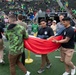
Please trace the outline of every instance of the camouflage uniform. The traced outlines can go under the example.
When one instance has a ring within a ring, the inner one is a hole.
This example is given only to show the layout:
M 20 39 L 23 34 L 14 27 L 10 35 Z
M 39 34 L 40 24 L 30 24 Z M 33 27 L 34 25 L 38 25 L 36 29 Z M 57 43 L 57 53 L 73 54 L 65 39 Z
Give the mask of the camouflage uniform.
M 11 29 L 7 29 L 6 34 L 7 39 L 8 39 L 10 47 L 9 45 L 9 47 L 10 51 L 9 49 L 9 53 L 14 55 L 19 54 L 21 54 L 23 52 L 24 48 L 23 39 L 26 38 L 27 40 L 28 36 L 28 35 L 25 30 L 24 27 L 20 26 L 21 25 L 17 25 Z

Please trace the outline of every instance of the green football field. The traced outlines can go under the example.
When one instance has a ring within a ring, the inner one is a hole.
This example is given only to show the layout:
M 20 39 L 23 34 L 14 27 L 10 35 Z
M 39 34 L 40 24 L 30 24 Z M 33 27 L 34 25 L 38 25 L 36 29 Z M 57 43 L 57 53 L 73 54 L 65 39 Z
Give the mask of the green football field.
M 62 74 L 65 70 L 64 65 L 61 61 L 60 63 L 60 59 L 59 61 L 60 57 L 59 59 L 60 51 L 55 51 L 55 52 L 48 54 L 49 60 L 50 60 L 52 64 L 51 68 L 47 69 L 46 68 L 45 66 L 45 70 L 42 74 L 38 74 L 37 72 L 40 67 L 41 61 L 41 57 L 31 52 L 30 54 L 30 58 L 34 59 L 33 60 L 33 63 L 29 64 L 25 64 L 25 66 L 31 73 L 31 75 L 62 75 Z M 5 42 L 5 46 L 6 46 L 4 51 L 5 55 L 4 56 L 5 64 L 4 65 L 0 64 L 0 75 L 10 75 L 9 63 L 8 60 L 8 49 L 9 51 L 8 47 L 8 43 L 6 42 Z M 25 75 L 16 65 L 16 72 L 17 74 L 15 75 Z M 72 60 L 75 65 L 76 65 L 76 52 L 75 52 Z M 27 59 L 28 54 L 27 50 L 25 51 L 26 57 Z

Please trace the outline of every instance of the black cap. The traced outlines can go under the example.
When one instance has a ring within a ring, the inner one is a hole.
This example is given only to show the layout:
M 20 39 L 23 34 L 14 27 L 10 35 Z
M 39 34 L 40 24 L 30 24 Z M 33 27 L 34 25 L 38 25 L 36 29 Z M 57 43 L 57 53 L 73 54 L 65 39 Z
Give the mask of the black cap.
M 65 17 L 61 20 L 64 21 L 71 21 L 71 18 L 69 17 Z

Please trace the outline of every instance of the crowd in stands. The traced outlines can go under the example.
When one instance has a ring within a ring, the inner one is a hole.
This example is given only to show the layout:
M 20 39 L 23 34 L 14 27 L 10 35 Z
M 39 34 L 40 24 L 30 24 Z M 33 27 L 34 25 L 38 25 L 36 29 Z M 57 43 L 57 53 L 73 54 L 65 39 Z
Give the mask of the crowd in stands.
M 54 40 L 55 43 L 63 43 L 62 47 L 63 51 L 65 47 L 66 49 L 70 48 L 71 49 L 72 47 L 72 54 L 70 54 L 70 57 L 66 56 L 69 58 L 68 60 L 69 61 L 61 59 L 65 62 L 64 64 L 70 67 L 67 69 L 71 68 L 71 74 L 74 75 L 75 73 L 75 67 L 73 63 L 72 63 L 70 59 L 72 58 L 74 46 L 74 40 L 73 36 L 74 37 L 73 33 L 74 35 L 74 30 L 71 25 L 73 24 L 74 27 L 75 23 L 72 20 L 72 19 L 63 14 L 59 14 L 56 12 L 63 12 L 66 10 L 62 11 L 62 10 L 59 6 L 56 0 L 42 0 L 36 1 L 34 0 L 30 1 L 26 0 L 26 2 L 21 0 L 14 0 L 9 2 L 4 0 L 1 1 L 3 2 L 0 2 L 0 25 L 3 24 L 4 26 L 3 28 L 1 25 L 1 27 L 3 31 L 1 31 L 1 33 L 5 32 L 6 32 L 7 36 L 6 37 L 10 42 L 10 50 L 11 50 L 9 55 L 10 65 L 10 67 L 11 75 L 17 75 L 15 74 L 15 70 L 13 71 L 12 71 L 14 68 L 16 64 L 24 71 L 25 75 L 30 75 L 30 72 L 25 69 L 24 66 L 23 67 L 25 60 L 24 58 L 22 61 L 22 63 L 21 63 L 20 63 L 19 58 L 23 55 L 24 57 L 23 46 L 23 38 L 29 38 L 29 36 L 27 35 L 30 34 L 28 35 L 33 35 L 38 37 L 42 39 L 47 39 L 52 36 L 56 36 L 61 34 L 66 38 L 62 38 L 64 39 L 60 41 Z M 44 71 L 44 67 L 46 64 L 47 68 L 50 68 L 51 66 L 51 64 L 47 56 L 47 54 L 43 54 L 41 55 L 42 59 L 42 61 L 39 71 L 38 69 L 38 73 L 42 73 Z M 2 58 L 0 58 L 0 63 L 4 63 L 3 54 L 3 44 L 2 45 Z M 38 17 L 40 18 L 41 18 L 39 23 L 37 17 L 40 15 L 38 14 L 42 15 L 45 14 L 45 16 L 44 17 Z M 15 53 L 18 53 L 17 56 L 13 55 L 14 54 L 12 50 L 14 50 Z M 50 14 L 50 13 L 56 13 L 51 15 L 52 16 L 54 17 L 50 18 Z M 3 39 L 2 38 L 2 33 L 1 35 L 1 43 L 3 43 Z M 63 1 L 61 2 L 65 4 L 65 0 L 61 0 Z M 16 47 L 14 47 L 14 43 L 15 44 L 17 43 Z M 26 17 L 28 21 L 29 20 L 31 21 L 27 22 L 26 21 Z M 14 66 L 10 63 L 16 63 L 14 65 Z M 63 75 L 66 75 L 66 72 L 64 72 Z M 18 50 L 21 49 L 20 51 L 15 50 L 18 48 Z M 12 38 L 11 36 L 11 35 L 15 37 Z M 67 72 L 67 75 L 70 73 L 68 72 Z M 71 36 L 69 33 L 70 30 Z M 26 33 L 28 32 L 29 33 L 28 34 L 25 34 Z M 68 41 L 71 39 L 71 42 Z M 70 9 L 69 7 L 68 5 L 68 9 Z M 49 17 L 47 20 L 46 18 L 48 17 Z M 11 34 L 12 32 L 13 30 L 13 34 Z M 11 38 L 12 40 L 12 44 L 11 42 Z M 22 41 L 20 40 L 18 39 L 22 39 Z M 11 47 L 11 43 L 13 46 Z M 66 54 L 69 52 L 64 53 Z M 62 55 L 61 58 L 63 58 Z M 20 64 L 22 65 L 20 67 Z M 14 28 L 16 27 L 17 29 Z M 13 59 L 11 58 L 14 57 Z M 67 59 L 66 57 L 64 58 Z M 47 17 L 46 15 L 47 13 Z M 43 20 L 42 18 L 44 18 Z M 6 31 L 7 29 L 7 33 Z M 8 39 L 7 37 L 8 35 Z M 68 49 L 67 51 L 69 51 Z M 17 61 L 16 59 L 17 57 Z M 15 58 L 15 62 L 14 60 Z M 20 30 L 17 30 L 18 29 Z M 15 33 L 17 34 L 14 34 Z M 71 37 L 72 36 L 72 39 Z M 68 42 L 70 43 L 67 43 Z M 23 65 L 22 64 L 23 62 Z

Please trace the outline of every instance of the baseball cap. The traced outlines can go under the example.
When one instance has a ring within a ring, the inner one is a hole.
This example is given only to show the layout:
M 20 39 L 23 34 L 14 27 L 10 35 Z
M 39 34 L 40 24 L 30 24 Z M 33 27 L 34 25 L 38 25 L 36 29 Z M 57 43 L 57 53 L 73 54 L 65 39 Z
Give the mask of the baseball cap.
M 56 20 L 54 20 L 52 21 L 56 23 Z

